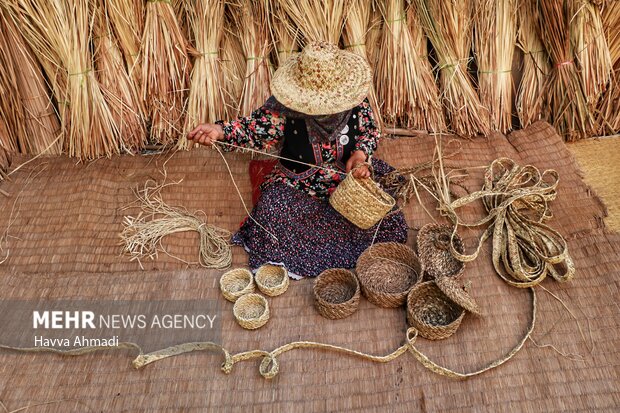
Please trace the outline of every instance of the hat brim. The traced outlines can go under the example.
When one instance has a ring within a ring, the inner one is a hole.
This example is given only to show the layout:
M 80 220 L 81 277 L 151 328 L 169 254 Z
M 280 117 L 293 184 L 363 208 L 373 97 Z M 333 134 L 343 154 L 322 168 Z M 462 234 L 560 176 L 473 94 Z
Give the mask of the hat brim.
M 369 64 L 364 57 L 347 51 L 342 51 L 338 57 L 341 61 L 340 67 L 347 69 L 340 77 L 339 82 L 321 90 L 310 89 L 301 85 L 296 75 L 300 54 L 295 54 L 280 66 L 274 74 L 271 83 L 271 93 L 283 105 L 293 110 L 310 115 L 327 115 L 346 111 L 360 104 L 367 96 L 372 83 L 372 77 Z

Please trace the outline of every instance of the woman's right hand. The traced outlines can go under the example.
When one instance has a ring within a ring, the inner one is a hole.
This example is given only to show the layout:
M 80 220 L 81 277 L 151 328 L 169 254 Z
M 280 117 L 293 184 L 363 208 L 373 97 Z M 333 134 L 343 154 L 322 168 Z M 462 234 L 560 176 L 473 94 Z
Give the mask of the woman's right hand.
M 222 140 L 224 137 L 223 130 L 221 125 L 215 124 L 209 124 L 205 123 L 199 125 L 190 132 L 188 134 L 187 139 L 205 145 L 210 146 L 218 140 Z

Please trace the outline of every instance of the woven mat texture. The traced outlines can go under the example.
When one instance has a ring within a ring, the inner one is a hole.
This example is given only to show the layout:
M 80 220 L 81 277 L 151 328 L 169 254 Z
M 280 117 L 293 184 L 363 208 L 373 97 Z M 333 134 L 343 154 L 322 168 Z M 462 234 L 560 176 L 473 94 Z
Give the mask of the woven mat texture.
M 575 159 L 551 126 L 538 122 L 526 130 L 488 139 L 460 140 L 460 152 L 447 163 L 460 166 L 481 166 L 502 155 L 520 162 L 558 170 L 561 178 L 551 224 L 566 237 L 577 268 L 576 279 L 564 285 L 548 279 L 543 285 L 567 303 L 577 321 L 550 294 L 538 288 L 539 308 L 534 337 L 539 346 L 551 345 L 564 353 L 583 355 L 583 361 L 572 360 L 547 347 L 539 348 L 530 341 L 507 365 L 461 382 L 430 373 L 409 354 L 383 365 L 330 352 L 300 349 L 280 355 L 280 375 L 268 382 L 258 374 L 258 359 L 237 364 L 229 376 L 218 370 L 222 361 L 220 354 L 194 353 L 162 360 L 138 371 L 131 368 L 132 351 L 103 352 L 72 358 L 53 355 L 0 351 L 0 400 L 10 411 L 34 404 L 57 401 L 27 410 L 41 412 L 129 411 L 134 412 L 177 411 L 339 411 L 357 409 L 374 411 L 521 411 L 616 410 L 620 404 L 620 309 L 618 303 L 620 267 L 620 236 L 604 227 L 605 207 L 581 179 Z M 134 157 L 122 156 L 81 165 L 67 158 L 36 159 L 1 185 L 12 197 L 1 197 L 0 228 L 5 229 L 2 247 L 8 258 L 0 267 L 1 297 L 17 299 L 51 298 L 56 299 L 167 299 L 220 298 L 217 282 L 222 271 L 206 270 L 178 262 L 162 253 L 156 261 L 143 261 L 144 270 L 120 254 L 119 237 L 123 215 L 137 211 L 120 209 L 133 200 L 131 189 L 149 179 L 161 180 L 161 168 L 170 155 Z M 270 299 L 272 319 L 258 331 L 244 331 L 233 320 L 231 303 L 223 302 L 223 345 L 231 352 L 258 349 L 270 350 L 293 340 L 310 340 L 340 345 L 373 354 L 386 354 L 402 344 L 406 327 L 403 309 L 379 309 L 362 298 L 359 311 L 349 318 L 336 321 L 322 319 L 313 308 L 312 279 L 292 283 L 285 295 Z M 528 292 L 505 285 L 493 271 L 488 242 L 479 258 L 466 266 L 464 278 L 472 281 L 472 294 L 484 311 L 484 318 L 466 317 L 456 335 L 439 343 L 418 339 L 416 346 L 434 361 L 463 373 L 481 368 L 508 352 L 524 334 L 532 316 Z M 206 212 L 209 222 L 233 231 L 246 215 L 220 157 L 210 149 L 175 154 L 166 162 L 167 182 L 183 181 L 164 190 L 164 199 L 170 204 Z M 383 140 L 378 156 L 400 168 L 431 160 L 435 144 L 434 137 Z M 171 236 L 165 243 L 169 252 L 191 262 L 197 259 L 197 236 L 191 234 Z M 247 155 L 226 155 L 247 205 L 251 194 L 247 169 Z M 409 244 L 414 246 L 415 229 L 432 220 L 415 201 L 405 209 L 412 230 Z M 463 209 L 463 217 L 473 221 L 483 213 L 481 204 Z M 478 169 L 465 182 L 472 191 L 480 187 L 482 170 Z M 234 265 L 243 265 L 248 258 L 241 248 L 234 247 Z M 472 249 L 478 231 L 463 231 L 467 248 Z M 434 207 L 429 197 L 422 197 L 430 211 Z M 585 333 L 585 341 L 579 332 L 578 321 Z

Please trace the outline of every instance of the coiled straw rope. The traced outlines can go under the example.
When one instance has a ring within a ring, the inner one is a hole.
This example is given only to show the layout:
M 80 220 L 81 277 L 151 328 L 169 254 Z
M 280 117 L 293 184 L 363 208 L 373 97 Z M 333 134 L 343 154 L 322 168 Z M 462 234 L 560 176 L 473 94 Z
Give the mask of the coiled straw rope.
M 170 184 L 158 184 L 150 180 L 145 183 L 143 190 L 133 190 L 143 211 L 136 216 L 124 216 L 124 228 L 120 236 L 124 245 L 124 251 L 130 255 L 132 260 L 138 260 L 142 268 L 140 260 L 146 257 L 153 259 L 157 257 L 158 251 L 166 252 L 162 245 L 162 240 L 165 236 L 175 233 L 189 231 L 197 231 L 200 239 L 199 256 L 199 262 L 203 267 L 221 269 L 228 268 L 232 261 L 232 253 L 229 241 L 231 234 L 227 230 L 207 224 L 193 214 L 184 209 L 167 205 L 161 197 L 161 189 Z
M 229 375 L 236 363 L 261 357 L 259 368 L 260 375 L 267 379 L 274 378 L 279 372 L 278 355 L 297 349 L 313 349 L 336 352 L 374 362 L 385 363 L 395 360 L 408 351 L 426 368 L 435 373 L 452 378 L 463 379 L 478 375 L 502 365 L 513 357 L 523 346 L 530 337 L 535 326 L 537 301 L 534 289 L 530 287 L 532 308 L 532 315 L 530 324 L 526 333 L 516 345 L 504 356 L 480 369 L 465 374 L 440 365 L 431 360 L 414 346 L 419 332 L 414 328 L 409 328 L 406 333 L 405 343 L 390 353 L 383 356 L 370 354 L 330 344 L 307 341 L 292 342 L 281 346 L 269 352 L 262 350 L 253 350 L 232 354 L 220 345 L 212 342 L 200 342 L 186 343 L 155 351 L 144 355 L 139 345 L 134 343 L 122 342 L 117 346 L 95 346 L 64 350 L 42 347 L 22 348 L 0 345 L 0 349 L 31 353 L 51 353 L 68 356 L 77 356 L 103 350 L 138 349 L 139 355 L 131 362 L 134 368 L 139 369 L 159 360 L 195 351 L 214 351 L 223 353 L 224 359 L 220 370 Z

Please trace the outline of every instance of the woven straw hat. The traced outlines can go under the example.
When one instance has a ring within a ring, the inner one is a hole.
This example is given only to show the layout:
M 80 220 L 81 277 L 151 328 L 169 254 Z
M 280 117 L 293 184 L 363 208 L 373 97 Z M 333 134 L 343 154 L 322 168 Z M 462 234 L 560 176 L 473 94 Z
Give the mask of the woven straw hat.
M 271 81 L 271 91 L 274 97 L 285 106 L 293 110 L 310 115 L 326 115 L 342 112 L 350 109 L 361 103 L 367 95 L 370 89 L 372 79 L 370 66 L 364 57 L 339 49 L 336 45 L 325 42 L 315 42 L 307 45 L 302 52 L 294 55 L 278 68 Z

